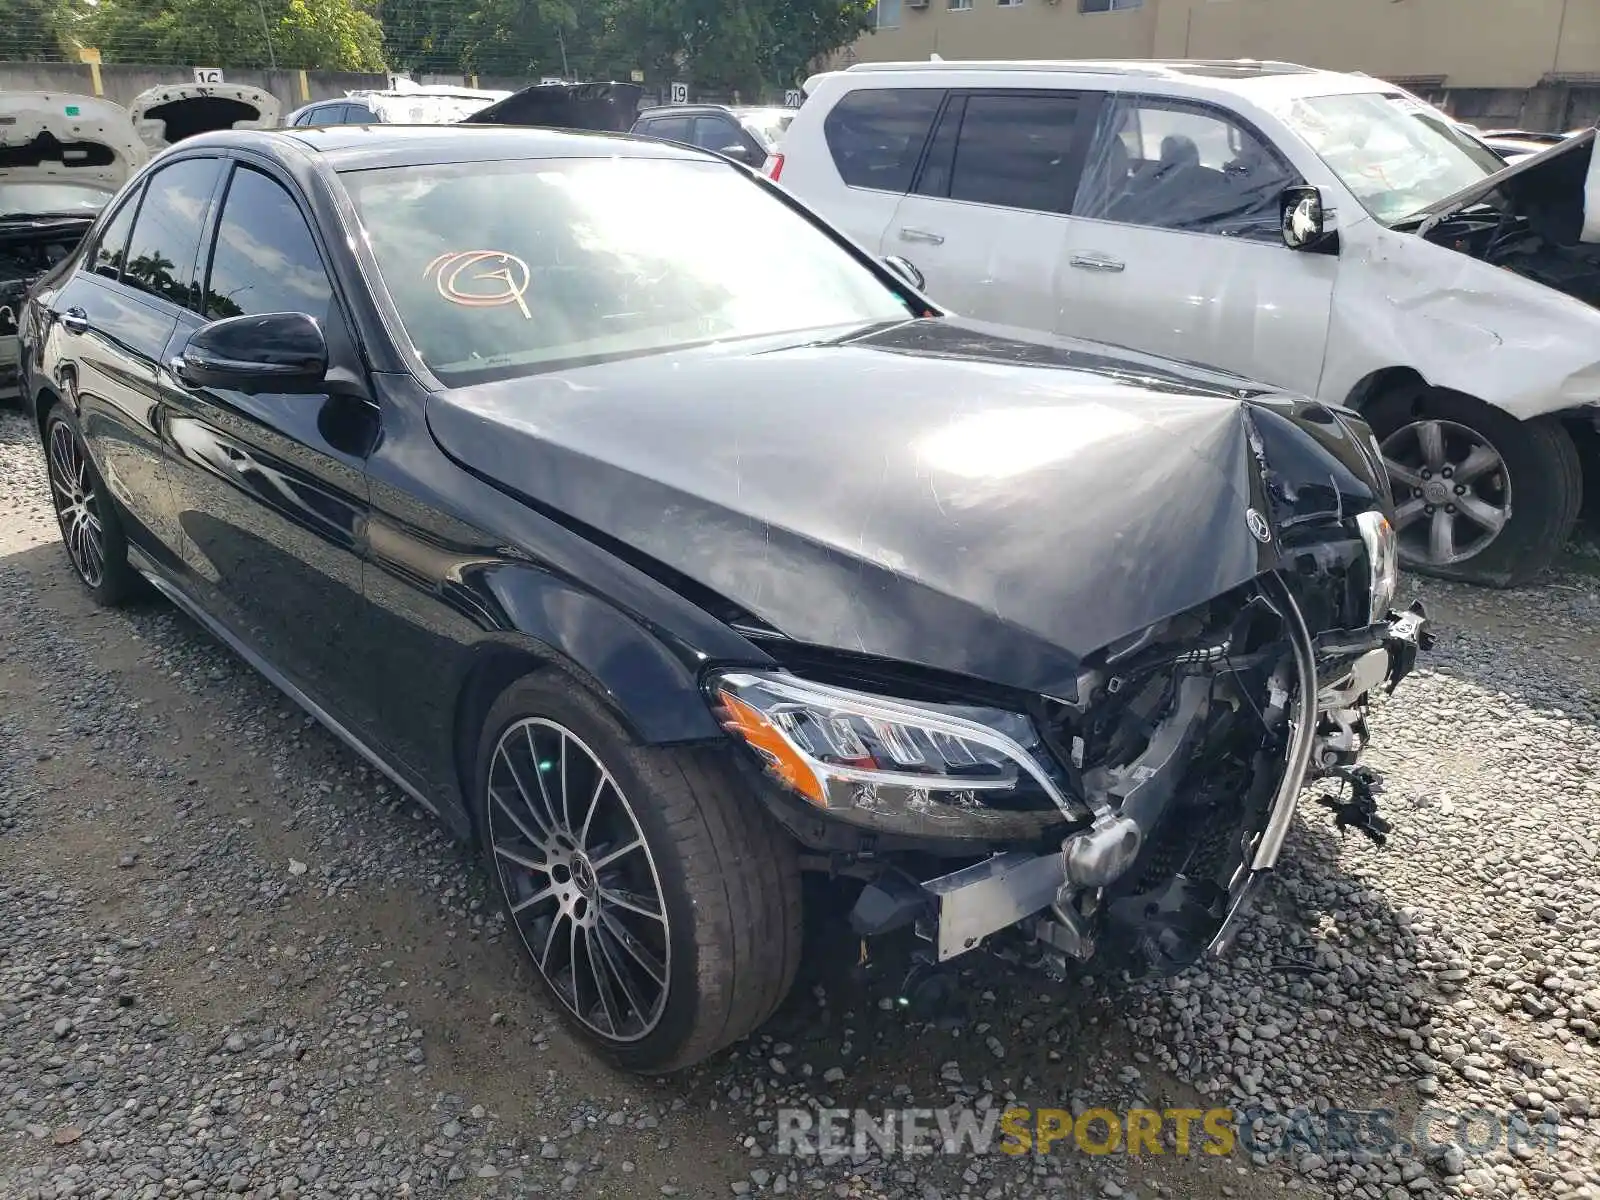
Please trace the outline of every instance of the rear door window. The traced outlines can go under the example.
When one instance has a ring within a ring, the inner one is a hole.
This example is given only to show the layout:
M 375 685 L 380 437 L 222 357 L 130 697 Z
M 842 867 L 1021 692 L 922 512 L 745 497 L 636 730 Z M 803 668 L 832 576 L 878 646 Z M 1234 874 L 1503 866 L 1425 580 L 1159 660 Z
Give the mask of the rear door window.
M 200 240 L 207 218 L 210 200 L 220 173 L 220 161 L 211 157 L 181 160 L 154 173 L 149 180 L 131 233 L 122 272 L 122 283 L 186 308 L 198 309 L 198 285 L 196 267 Z
M 719 152 L 730 146 L 743 146 L 746 138 L 731 119 L 718 116 L 704 116 L 696 119 L 693 134 L 693 145 Z
M 903 193 L 909 190 L 918 163 L 945 94 L 944 89 L 882 89 L 859 89 L 843 96 L 824 120 L 824 137 L 843 182 L 848 186 Z
M 116 280 L 120 274 L 133 222 L 138 208 L 140 189 L 135 189 L 125 200 L 106 226 L 97 243 L 92 259 L 91 271 L 95 274 Z
M 687 117 L 667 117 L 665 118 L 654 118 L 645 122 L 641 131 L 646 136 L 659 139 L 681 142 L 689 142 L 691 133 L 691 119 Z
M 950 199 L 1016 209 L 1059 213 L 1068 211 L 1081 165 L 1075 152 L 1084 100 L 1079 94 L 1066 92 L 1032 93 L 1013 92 L 967 95 L 954 144 L 944 141 L 945 129 L 934 151 L 951 150 L 948 165 L 937 153 L 929 158 L 933 174 L 946 170 Z

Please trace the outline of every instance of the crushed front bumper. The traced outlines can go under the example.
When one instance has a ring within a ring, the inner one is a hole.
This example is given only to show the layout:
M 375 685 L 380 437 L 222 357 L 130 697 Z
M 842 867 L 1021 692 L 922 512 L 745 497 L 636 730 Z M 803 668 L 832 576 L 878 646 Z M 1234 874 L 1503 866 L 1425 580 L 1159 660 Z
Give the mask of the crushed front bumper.
M 858 933 L 868 936 L 914 921 L 920 934 L 931 942 L 940 963 L 974 949 L 994 934 L 1015 927 L 1041 948 L 1044 957 L 1064 966 L 1066 959 L 1088 959 L 1095 951 L 1096 932 L 1063 897 L 1073 889 L 1069 838 L 1058 852 L 1044 854 L 1010 851 L 918 884 L 903 877 L 890 877 L 868 886 L 851 917 Z M 1225 913 L 1199 945 L 1212 955 L 1227 954 L 1275 861 L 1304 785 L 1313 779 L 1355 770 L 1354 761 L 1366 742 L 1366 710 L 1370 694 L 1380 687 L 1390 693 L 1415 667 L 1417 655 L 1431 646 L 1428 618 L 1420 600 L 1404 613 L 1390 612 L 1381 646 L 1362 654 L 1342 677 L 1318 690 L 1309 754 L 1289 754 L 1294 779 L 1282 781 L 1265 826 L 1229 889 Z

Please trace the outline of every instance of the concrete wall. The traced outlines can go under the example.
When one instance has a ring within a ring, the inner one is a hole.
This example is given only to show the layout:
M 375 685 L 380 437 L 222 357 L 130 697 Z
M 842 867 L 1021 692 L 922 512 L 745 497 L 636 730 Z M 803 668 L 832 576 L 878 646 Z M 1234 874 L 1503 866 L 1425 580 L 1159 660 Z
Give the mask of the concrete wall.
M 911 8 L 902 1 L 898 28 L 870 32 L 852 47 L 853 61 L 924 59 L 933 52 L 947 58 L 1238 57 L 1276 58 L 1329 68 L 1365 71 L 1376 76 L 1443 77 L 1450 88 L 1529 89 L 1552 74 L 1600 76 L 1600 0 L 1146 0 L 1135 10 L 1080 13 L 1080 0 L 1024 0 L 1019 7 L 999 7 L 994 0 L 973 0 L 970 10 L 951 11 L 948 0 L 929 0 L 926 9 Z
M 285 114 L 311 100 L 340 98 L 349 90 L 387 87 L 388 76 L 350 72 L 224 69 L 226 82 L 262 87 L 280 99 Z M 89 95 L 95 94 L 93 73 L 88 65 L 56 63 L 0 63 L 0 91 L 52 91 Z M 141 92 L 154 86 L 193 81 L 192 68 L 109 65 L 99 66 L 102 95 L 126 106 Z

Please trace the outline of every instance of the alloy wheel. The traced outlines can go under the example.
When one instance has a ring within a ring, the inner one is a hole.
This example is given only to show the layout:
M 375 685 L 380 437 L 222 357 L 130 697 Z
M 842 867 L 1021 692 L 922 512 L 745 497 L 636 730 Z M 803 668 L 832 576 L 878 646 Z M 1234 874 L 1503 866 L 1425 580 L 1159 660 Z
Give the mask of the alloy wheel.
M 1471 559 L 1486 549 L 1502 532 L 1511 514 L 1511 485 L 1503 456 L 1482 434 L 1465 425 L 1443 419 L 1422 419 L 1400 428 L 1383 441 L 1381 449 L 1396 503 L 1396 525 L 1402 556 L 1413 563 L 1441 567 Z
M 69 558 L 82 579 L 92 589 L 100 587 L 104 579 L 105 564 L 104 531 L 99 504 L 100 500 L 86 459 L 70 426 L 60 420 L 51 425 L 48 446 L 48 469 L 53 501 Z
M 540 717 L 515 721 L 499 738 L 489 767 L 487 835 L 512 922 L 547 984 L 572 1014 L 603 1040 L 635 1042 L 657 1026 L 666 1006 L 670 963 L 669 925 L 656 866 L 635 814 L 616 780 L 583 741 L 565 727 Z

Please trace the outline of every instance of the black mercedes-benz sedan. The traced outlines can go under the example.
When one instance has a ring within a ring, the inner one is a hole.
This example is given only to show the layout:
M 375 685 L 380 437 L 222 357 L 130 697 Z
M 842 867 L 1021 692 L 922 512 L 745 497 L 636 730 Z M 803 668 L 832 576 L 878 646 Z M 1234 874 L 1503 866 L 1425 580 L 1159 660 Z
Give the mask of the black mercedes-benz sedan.
M 1337 820 L 1382 840 L 1370 774 L 1356 765 L 1369 695 L 1401 679 L 1427 636 L 1422 612 L 1392 612 L 1397 563 L 1380 455 L 1359 417 L 1190 366 L 955 319 L 751 170 L 685 146 L 524 128 L 399 127 L 220 133 L 188 139 L 134 176 L 78 249 L 33 291 L 21 321 L 23 392 L 37 420 L 67 554 L 96 600 L 114 605 L 144 580 L 240 654 L 482 853 L 529 959 L 578 1030 L 626 1068 L 661 1072 L 694 1062 L 759 1027 L 790 987 L 801 946 L 801 871 L 824 871 L 856 891 L 849 919 L 860 937 L 920 934 L 927 969 L 982 946 L 1058 972 L 1098 951 L 1161 972 L 1228 949 L 1254 892 L 1274 868 L 1307 780 L 1338 780 Z

